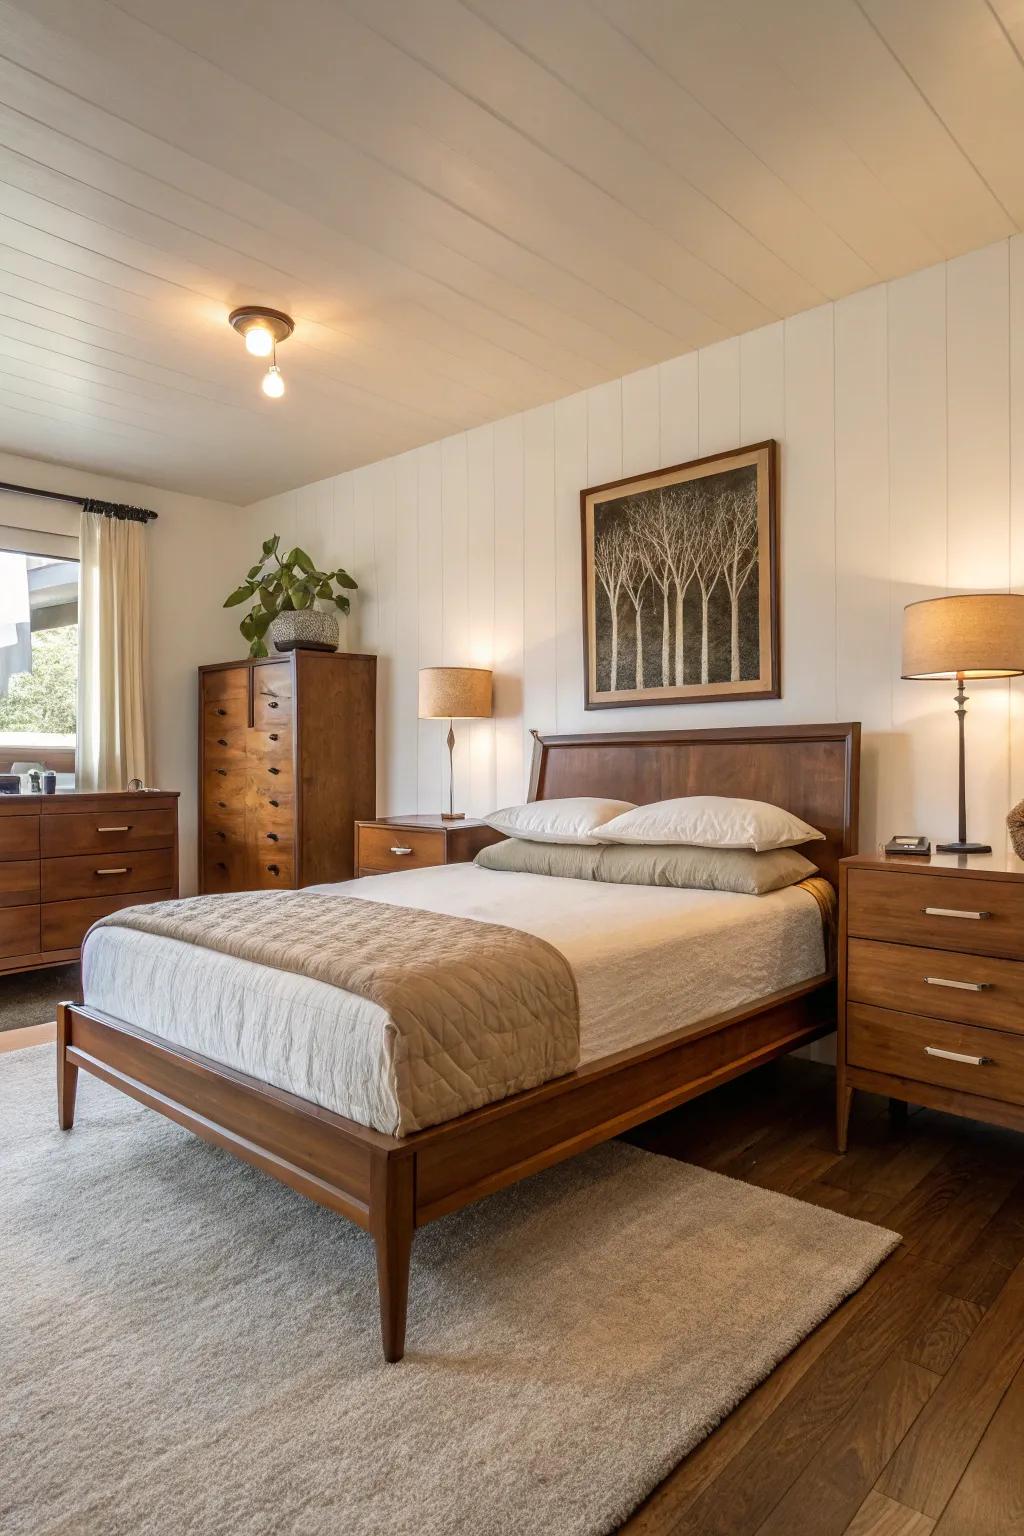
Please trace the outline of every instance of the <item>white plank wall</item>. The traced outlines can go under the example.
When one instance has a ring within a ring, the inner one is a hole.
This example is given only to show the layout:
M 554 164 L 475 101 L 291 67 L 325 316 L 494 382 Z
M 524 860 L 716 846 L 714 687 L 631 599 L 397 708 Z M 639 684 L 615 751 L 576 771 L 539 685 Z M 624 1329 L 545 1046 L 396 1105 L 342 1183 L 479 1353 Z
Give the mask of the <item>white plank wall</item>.
M 899 681 L 900 631 L 904 603 L 951 590 L 1024 588 L 1024 236 L 1015 238 L 538 408 L 256 505 L 258 532 L 304 542 L 318 561 L 346 564 L 360 583 L 345 643 L 380 654 L 380 812 L 439 809 L 446 791 L 445 725 L 416 721 L 417 668 L 441 662 L 495 666 L 496 719 L 457 727 L 457 801 L 474 814 L 524 797 L 533 728 L 562 731 L 718 726 L 744 722 L 858 719 L 864 724 L 863 846 L 869 849 L 895 831 L 954 832 L 955 727 L 949 686 Z M 783 697 L 777 702 L 639 708 L 588 713 L 583 707 L 579 510 L 580 488 L 768 437 L 780 441 Z M 968 717 L 971 835 L 1003 845 L 1005 810 L 1024 793 L 1024 711 L 1019 684 L 975 684 Z

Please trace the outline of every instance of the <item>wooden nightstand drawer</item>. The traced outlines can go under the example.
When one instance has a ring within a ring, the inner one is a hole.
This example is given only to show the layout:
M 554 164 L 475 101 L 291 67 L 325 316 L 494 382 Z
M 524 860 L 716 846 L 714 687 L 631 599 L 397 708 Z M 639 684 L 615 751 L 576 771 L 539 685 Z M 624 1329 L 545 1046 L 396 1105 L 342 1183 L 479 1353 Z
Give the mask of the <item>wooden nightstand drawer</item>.
M 920 871 L 853 868 L 848 872 L 847 921 L 850 936 L 1019 959 L 1024 959 L 1024 883 L 967 876 L 954 878 Z
M 376 873 L 433 866 L 445 863 L 445 838 L 443 832 L 434 830 L 419 830 L 390 826 L 372 826 L 362 825 L 357 828 L 357 866 L 360 873 Z
M 1024 1033 L 1024 965 L 1017 961 L 851 938 L 848 951 L 848 997 L 852 1001 Z
M 40 844 L 40 818 L 38 814 L 19 816 L 0 816 L 0 860 L 22 860 L 38 857 Z
M 174 849 L 45 859 L 41 862 L 41 889 L 44 902 L 95 896 L 115 896 L 123 893 L 161 890 L 172 887 L 174 875 Z
M 854 1067 L 1016 1104 L 1024 1104 L 1024 1038 L 1017 1035 L 850 1003 L 847 1018 L 849 1063 Z

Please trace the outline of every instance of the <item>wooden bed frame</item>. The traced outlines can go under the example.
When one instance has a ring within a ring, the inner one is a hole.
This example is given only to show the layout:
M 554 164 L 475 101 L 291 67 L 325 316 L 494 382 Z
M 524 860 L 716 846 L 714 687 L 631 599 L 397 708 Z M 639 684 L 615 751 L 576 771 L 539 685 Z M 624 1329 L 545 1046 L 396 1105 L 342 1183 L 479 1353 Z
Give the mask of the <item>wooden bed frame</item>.
M 383 1134 L 84 1006 L 61 1004 L 58 1012 L 57 1086 L 59 1125 L 68 1131 L 73 1125 L 78 1071 L 85 1070 L 360 1225 L 374 1237 L 384 1359 L 397 1362 L 403 1355 L 411 1250 L 415 1229 L 646 1120 L 833 1029 L 835 1021 L 834 971 L 828 973 L 743 1008 L 582 1066 L 572 1073 L 403 1139 Z M 839 858 L 857 850 L 859 724 L 541 737 L 535 733 L 530 799 L 592 794 L 644 802 L 697 792 L 740 795 L 781 805 L 823 831 L 826 839 L 803 850 L 835 884 Z

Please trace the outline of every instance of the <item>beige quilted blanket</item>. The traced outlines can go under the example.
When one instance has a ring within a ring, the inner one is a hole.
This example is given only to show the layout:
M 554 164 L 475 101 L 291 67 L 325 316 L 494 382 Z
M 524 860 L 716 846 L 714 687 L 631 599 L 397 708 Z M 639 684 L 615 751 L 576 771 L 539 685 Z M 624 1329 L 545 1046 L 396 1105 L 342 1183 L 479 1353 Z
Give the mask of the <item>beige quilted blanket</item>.
M 299 973 L 372 1001 L 389 1015 L 384 1045 L 401 1111 L 397 1134 L 404 1135 L 573 1070 L 579 1059 L 579 1009 L 575 977 L 567 961 L 552 945 L 527 933 L 495 924 L 353 898 L 309 892 L 248 892 L 204 896 L 121 910 L 101 919 L 95 927 L 120 927 L 196 945 L 279 970 Z

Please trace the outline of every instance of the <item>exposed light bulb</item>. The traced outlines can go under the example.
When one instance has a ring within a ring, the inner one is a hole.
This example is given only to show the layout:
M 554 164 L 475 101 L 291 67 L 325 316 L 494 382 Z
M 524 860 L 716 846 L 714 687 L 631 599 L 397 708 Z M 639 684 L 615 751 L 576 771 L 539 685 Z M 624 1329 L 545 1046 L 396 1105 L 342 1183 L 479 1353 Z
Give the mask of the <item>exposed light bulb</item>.
M 261 386 L 265 395 L 272 398 L 279 398 L 286 392 L 283 377 L 278 366 L 274 362 L 263 377 Z
M 247 351 L 252 355 L 259 357 L 266 357 L 271 355 L 274 347 L 274 339 L 269 329 L 264 324 L 253 324 L 246 330 L 244 338 Z

